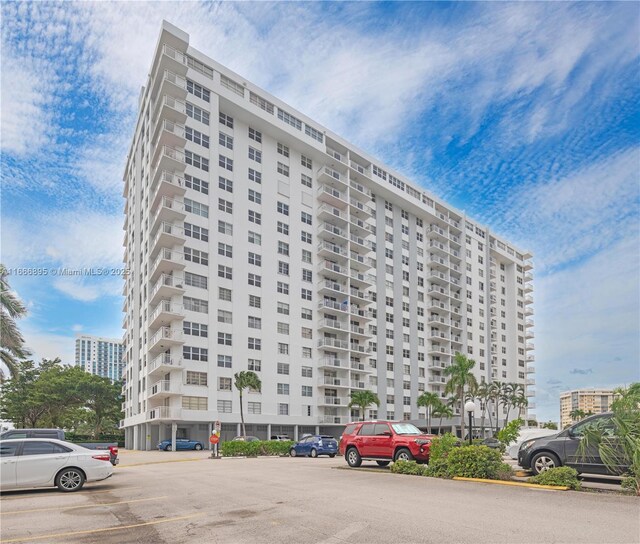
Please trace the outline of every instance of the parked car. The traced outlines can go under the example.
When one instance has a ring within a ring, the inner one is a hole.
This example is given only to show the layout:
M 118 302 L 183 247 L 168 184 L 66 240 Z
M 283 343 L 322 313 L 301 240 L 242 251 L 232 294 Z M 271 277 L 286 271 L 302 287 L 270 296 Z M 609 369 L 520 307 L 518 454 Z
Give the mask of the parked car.
M 0 487 L 2 491 L 17 488 L 50 487 L 56 486 L 60 491 L 71 492 L 80 490 L 85 482 L 103 480 L 113 475 L 113 467 L 110 461 L 110 452 L 106 450 L 91 450 L 75 444 L 55 439 L 32 438 L 4 439 L 0 442 Z
M 345 456 L 347 463 L 352 467 L 359 467 L 363 460 L 375 460 L 379 466 L 387 466 L 391 461 L 404 460 L 415 460 L 419 462 L 428 462 L 431 442 L 434 436 L 425 434 L 412 424 L 405 422 L 381 421 L 368 421 L 348 424 L 345 429 L 339 441 L 339 453 Z
M 557 430 L 550 429 L 528 428 L 524 428 L 519 431 L 518 438 L 507 446 L 507 453 L 512 459 L 517 460 L 520 447 L 524 442 L 533 439 L 558 434 Z
M 493 437 L 488 437 L 483 440 L 482 439 L 481 445 L 483 445 L 493 449 L 501 449 L 501 443 L 497 438 Z
M 536 438 L 523 442 L 518 453 L 518 462 L 521 467 L 531 470 L 536 475 L 549 469 L 561 466 L 569 466 L 581 473 L 610 474 L 600 457 L 597 446 L 588 447 L 583 455 L 580 449 L 581 439 L 588 427 L 596 425 L 613 436 L 613 427 L 610 422 L 611 412 L 592 416 L 561 431 L 550 436 Z M 629 467 L 619 466 L 619 473 L 626 472 Z
M 332 458 L 336 455 L 338 448 L 337 442 L 332 436 L 320 435 L 312 435 L 302 439 L 290 448 L 290 457 L 303 456 L 308 456 L 315 458 L 321 455 L 327 455 Z
M 257 437 L 253 436 L 237 436 L 233 438 L 233 441 L 243 441 L 250 442 L 259 441 L 261 440 Z
M 198 441 L 184 438 L 176 438 L 176 450 L 196 450 L 198 451 L 203 449 L 203 443 Z M 160 441 L 156 447 L 160 450 L 168 451 L 172 451 L 172 443 L 171 439 Z
M 291 439 L 286 435 L 274 435 L 269 438 L 273 441 L 288 441 Z
M 61 429 L 38 429 L 11 429 L 0 434 L 0 440 L 11 439 L 34 438 L 57 439 L 78 445 L 88 449 L 104 450 L 108 450 L 110 454 L 110 461 L 113 466 L 119 464 L 118 453 L 118 444 L 114 442 L 71 442 L 65 439 L 65 431 Z

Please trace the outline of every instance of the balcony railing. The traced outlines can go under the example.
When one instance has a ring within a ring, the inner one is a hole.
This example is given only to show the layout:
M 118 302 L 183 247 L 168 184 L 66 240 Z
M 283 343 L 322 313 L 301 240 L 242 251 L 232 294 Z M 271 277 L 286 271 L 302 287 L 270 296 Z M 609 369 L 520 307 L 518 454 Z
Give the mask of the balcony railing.
M 148 372 L 150 373 L 159 368 L 163 366 L 178 367 L 182 367 L 182 358 L 172 357 L 171 354 L 164 353 L 152 359 L 149 365 Z
M 181 419 L 182 416 L 180 408 L 174 408 L 167 406 L 161 406 L 152 409 L 148 411 L 148 419 Z
M 324 348 L 328 347 L 330 348 L 345 349 L 349 349 L 349 344 L 347 340 L 343 340 L 335 338 L 320 338 L 318 341 L 318 348 Z

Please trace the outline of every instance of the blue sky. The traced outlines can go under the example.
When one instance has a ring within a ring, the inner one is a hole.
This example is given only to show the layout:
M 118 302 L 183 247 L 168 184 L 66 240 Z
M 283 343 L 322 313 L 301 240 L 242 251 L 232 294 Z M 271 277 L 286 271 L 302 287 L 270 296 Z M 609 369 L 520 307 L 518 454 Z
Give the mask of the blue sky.
M 3 2 L 1 117 L 2 215 L 1 258 L 7 267 L 122 267 L 122 170 L 134 124 L 139 88 L 144 82 L 163 17 L 188 32 L 195 46 L 394 167 L 523 248 L 535 253 L 536 411 L 540 419 L 557 418 L 559 392 L 574 387 L 621 385 L 640 378 L 640 40 L 640 9 L 637 3 L 299 3 L 27 3 Z M 118 277 L 11 277 L 11 283 L 31 309 L 21 325 L 37 357 L 61 356 L 71 363 L 75 332 L 121 336 L 121 284 Z

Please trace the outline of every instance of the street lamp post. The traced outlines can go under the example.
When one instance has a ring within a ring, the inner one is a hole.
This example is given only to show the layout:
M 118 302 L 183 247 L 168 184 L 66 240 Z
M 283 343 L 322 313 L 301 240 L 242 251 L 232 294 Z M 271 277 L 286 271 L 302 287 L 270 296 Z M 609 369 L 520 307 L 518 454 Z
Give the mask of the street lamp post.
M 473 429 L 473 416 L 476 407 L 473 401 L 469 400 L 469 401 L 465 403 L 464 408 L 468 414 L 469 424 L 469 445 L 473 444 L 472 443 Z

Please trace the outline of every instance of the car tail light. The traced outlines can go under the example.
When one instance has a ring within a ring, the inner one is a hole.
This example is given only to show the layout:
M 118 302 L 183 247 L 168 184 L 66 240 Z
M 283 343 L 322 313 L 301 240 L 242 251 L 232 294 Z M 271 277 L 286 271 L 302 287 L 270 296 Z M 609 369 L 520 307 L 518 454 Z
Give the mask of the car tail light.
M 118 454 L 118 447 L 116 446 L 109 446 L 108 448 L 111 454 L 117 456 Z
M 106 454 L 103 454 L 93 455 L 92 458 L 98 460 L 103 461 L 110 462 L 110 455 L 105 453 Z

